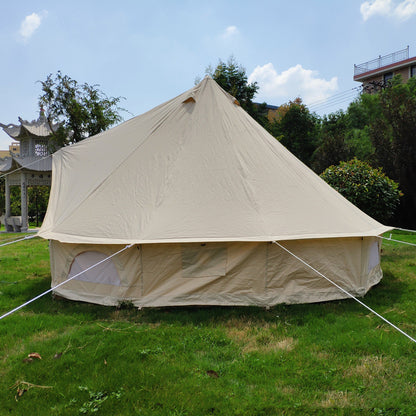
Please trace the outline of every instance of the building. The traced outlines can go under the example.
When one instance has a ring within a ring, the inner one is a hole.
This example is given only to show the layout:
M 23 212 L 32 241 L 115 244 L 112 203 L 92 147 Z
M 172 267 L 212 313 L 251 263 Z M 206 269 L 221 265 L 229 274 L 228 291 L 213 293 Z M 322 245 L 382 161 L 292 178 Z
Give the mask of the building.
M 13 155 L 19 156 L 20 152 L 20 143 L 18 142 L 14 142 L 9 145 L 9 150 L 0 150 L 0 159 L 8 157 L 10 157 Z
M 5 211 L 4 222 L 6 227 L 6 231 L 20 231 L 24 232 L 28 230 L 28 208 L 27 187 L 34 186 L 51 185 L 51 175 L 52 165 L 49 141 L 54 131 L 58 128 L 58 124 L 49 125 L 42 109 L 38 119 L 30 122 L 19 118 L 20 125 L 9 124 L 7 125 L 0 123 L 0 127 L 13 139 L 13 143 L 9 146 L 9 155 L 0 161 L 0 174 L 4 175 L 5 181 Z M 21 216 L 17 217 L 11 217 L 10 196 L 10 186 L 19 186 L 21 190 Z
M 279 106 L 270 105 L 266 103 L 253 103 L 256 108 L 258 109 L 260 114 L 268 119 L 269 122 L 273 122 L 277 116 L 277 111 L 279 107 Z
M 14 155 L 19 156 L 20 154 L 20 142 L 12 142 L 9 146 L 9 151 L 10 155 Z
M 354 65 L 354 81 L 362 82 L 363 90 L 366 92 L 371 92 L 376 91 L 384 86 L 391 79 L 396 75 L 401 75 L 404 82 L 407 82 L 408 79 L 412 77 L 416 77 L 416 56 L 412 57 L 409 57 L 409 45 L 407 48 L 384 56 L 380 56 L 377 58 L 367 62 L 358 65 Z

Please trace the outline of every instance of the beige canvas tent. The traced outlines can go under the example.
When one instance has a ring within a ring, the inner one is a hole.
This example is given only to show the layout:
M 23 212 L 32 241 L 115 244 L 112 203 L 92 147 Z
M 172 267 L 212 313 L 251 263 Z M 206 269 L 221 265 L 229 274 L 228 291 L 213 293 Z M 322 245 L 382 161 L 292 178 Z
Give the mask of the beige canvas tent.
M 110 130 L 53 154 L 52 190 L 47 215 L 38 235 L 50 240 L 52 287 L 96 263 L 130 243 L 132 247 L 56 289 L 56 293 L 66 298 L 110 305 L 129 300 L 138 306 L 196 305 L 267 305 L 323 301 L 347 297 L 343 293 L 271 242 L 276 240 L 355 295 L 362 295 L 381 279 L 379 235 L 389 229 L 366 215 L 341 196 L 283 147 L 244 111 L 235 99 L 221 89 L 211 78 L 207 77 L 194 88 L 163 104 Z

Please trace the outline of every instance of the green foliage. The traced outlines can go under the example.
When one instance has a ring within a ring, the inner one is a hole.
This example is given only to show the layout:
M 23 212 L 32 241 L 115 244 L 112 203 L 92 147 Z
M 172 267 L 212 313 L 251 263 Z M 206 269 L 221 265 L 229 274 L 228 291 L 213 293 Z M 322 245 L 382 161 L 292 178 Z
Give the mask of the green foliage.
M 39 98 L 39 104 L 46 112 L 47 119 L 51 123 L 59 122 L 60 126 L 53 136 L 55 146 L 62 146 L 78 142 L 88 137 L 99 133 L 122 120 L 119 112 L 123 110 L 118 105 L 123 97 L 107 97 L 103 92 L 99 90 L 97 85 L 80 84 L 76 81 L 58 71 L 56 75 L 49 74 L 45 81 L 40 81 L 43 93 Z
M 40 225 L 46 213 L 50 191 L 50 187 L 46 186 L 30 186 L 28 189 L 28 213 L 29 221 L 35 223 L 36 227 Z M 10 186 L 10 200 L 11 216 L 17 216 L 21 215 L 21 192 L 19 186 Z M 3 190 L 0 182 L 0 201 L 3 200 L 3 205 L 0 205 L 0 213 L 4 208 L 5 191 L 3 186 Z
M 374 152 L 372 158 L 374 166 L 382 166 L 386 174 L 396 179 L 397 178 L 394 160 L 393 145 L 393 132 L 392 127 L 384 117 L 380 117 L 379 119 L 371 123 L 368 129 L 369 135 L 374 148 Z
M 371 124 L 380 117 L 382 113 L 380 103 L 379 96 L 376 94 L 370 94 L 364 93 L 359 96 L 356 100 L 349 105 L 347 112 L 349 118 L 348 123 L 350 129 L 363 129 Z
M 381 161 L 381 152 L 391 151 L 390 157 L 393 167 L 392 177 L 399 182 L 404 194 L 403 202 L 401 208 L 401 216 L 403 224 L 407 224 L 411 226 L 416 226 L 416 220 L 414 214 L 416 210 L 416 135 L 416 78 L 410 78 L 407 83 L 402 83 L 401 76 L 393 77 L 390 87 L 384 89 L 380 94 L 380 99 L 382 111 L 385 122 L 389 127 L 384 130 L 384 133 L 379 131 L 379 135 L 382 145 L 377 147 L 377 155 Z
M 395 222 L 408 228 L 416 228 L 416 219 L 414 215 L 416 208 L 416 171 L 414 167 L 416 163 L 415 157 L 416 151 L 416 78 L 411 78 L 404 84 L 400 76 L 395 76 L 387 85 L 379 89 L 377 94 L 362 94 L 358 100 L 349 106 L 348 112 L 350 119 L 350 128 L 355 129 L 354 136 L 369 138 L 373 149 L 367 147 L 370 152 L 365 153 L 365 158 L 370 161 L 372 165 L 382 167 L 388 176 L 399 182 L 401 188 L 404 193 L 398 212 L 395 218 Z M 354 152 L 357 157 L 358 152 Z
M 269 130 L 285 147 L 304 163 L 309 165 L 312 155 L 316 148 L 316 138 L 318 122 L 317 117 L 309 112 L 308 108 L 299 100 L 291 101 L 286 105 L 282 105 L 286 108 L 283 113 L 278 113 L 278 117 L 270 124 Z
M 109 393 L 101 391 L 97 392 L 91 391 L 88 387 L 84 386 L 79 386 L 79 390 L 87 392 L 89 395 L 89 400 L 85 401 L 79 410 L 79 413 L 83 414 L 96 413 L 99 411 L 103 403 L 108 399 L 113 399 L 120 400 L 123 394 L 123 390 L 122 388 L 118 391 Z
M 347 133 L 346 139 L 346 143 L 350 150 L 352 154 L 359 160 L 372 162 L 375 149 L 371 139 L 368 126 L 365 126 L 361 129 L 356 129 L 351 128 Z
M 47 209 L 50 191 L 50 186 L 34 186 L 28 188 L 28 216 L 30 221 L 34 222 L 36 226 L 39 226 L 43 220 Z
M 322 178 L 351 202 L 370 216 L 381 222 L 385 222 L 393 216 L 398 205 L 401 194 L 397 183 L 390 179 L 383 173 L 381 168 L 374 169 L 369 164 L 356 159 L 346 162 L 342 162 L 337 166 L 332 166 L 326 169 L 321 175 Z
M 12 216 L 16 216 L 21 215 L 21 196 L 20 187 L 18 186 L 11 186 L 10 189 L 10 204 L 11 214 Z M 29 191 L 28 193 L 28 198 L 29 196 Z
M 252 102 L 255 95 L 259 88 L 257 83 L 248 83 L 248 78 L 246 73 L 246 69 L 231 56 L 226 63 L 220 60 L 215 69 L 208 67 L 205 72 L 212 77 L 222 88 L 238 100 L 240 104 L 249 114 L 254 115 L 257 113 L 256 109 Z
M 344 112 L 340 111 L 323 117 L 320 128 L 319 137 L 319 145 L 314 153 L 312 157 L 312 167 L 316 173 L 322 172 L 328 167 L 339 163 L 339 162 L 348 160 L 353 156 L 351 148 L 347 141 L 348 121 L 347 115 Z
M 5 182 L 4 177 L 0 177 L 0 215 L 4 213 L 5 201 Z

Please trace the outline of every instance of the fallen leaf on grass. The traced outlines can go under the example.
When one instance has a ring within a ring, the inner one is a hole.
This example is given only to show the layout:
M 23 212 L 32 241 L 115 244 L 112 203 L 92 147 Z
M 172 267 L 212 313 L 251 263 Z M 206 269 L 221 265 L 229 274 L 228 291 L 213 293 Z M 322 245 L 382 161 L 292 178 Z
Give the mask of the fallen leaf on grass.
M 31 358 L 35 358 L 40 360 L 42 359 L 39 353 L 32 353 L 28 354 L 28 357 Z

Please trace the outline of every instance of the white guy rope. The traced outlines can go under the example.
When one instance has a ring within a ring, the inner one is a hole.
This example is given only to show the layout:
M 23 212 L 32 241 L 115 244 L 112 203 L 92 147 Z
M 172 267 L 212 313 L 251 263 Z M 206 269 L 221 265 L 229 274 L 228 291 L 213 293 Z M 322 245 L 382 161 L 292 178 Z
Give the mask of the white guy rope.
M 404 231 L 409 232 L 416 233 L 416 230 L 405 229 L 397 227 L 394 228 L 401 231 Z
M 10 315 L 28 305 L 38 299 L 54 290 L 68 282 L 73 279 L 79 276 L 97 266 L 117 255 L 134 245 L 132 244 L 124 246 L 125 247 L 113 254 L 93 265 L 64 281 L 35 297 L 21 305 L 8 312 L 1 316 L 0 315 L 0 320 Z
M 15 240 L 0 244 L 0 248 L 1 247 L 9 245 L 22 241 L 30 239 L 37 237 L 38 237 L 36 233 L 35 235 L 32 235 L 26 236 L 22 238 Z
M 390 233 L 390 237 L 386 238 L 388 237 L 377 236 L 378 238 L 383 239 L 389 241 L 397 242 L 400 243 L 412 246 L 415 246 L 416 248 L 416 244 L 414 243 L 407 242 L 393 239 L 392 240 L 391 235 Z
M 310 265 L 283 246 L 276 241 L 272 242 L 277 245 L 282 248 L 282 249 L 319 275 L 336 287 L 344 293 L 356 301 L 378 317 L 409 339 L 416 344 L 416 339 L 413 338 L 405 332 L 386 319 L 371 308 L 355 297 L 347 291 L 333 281 L 327 277 Z

